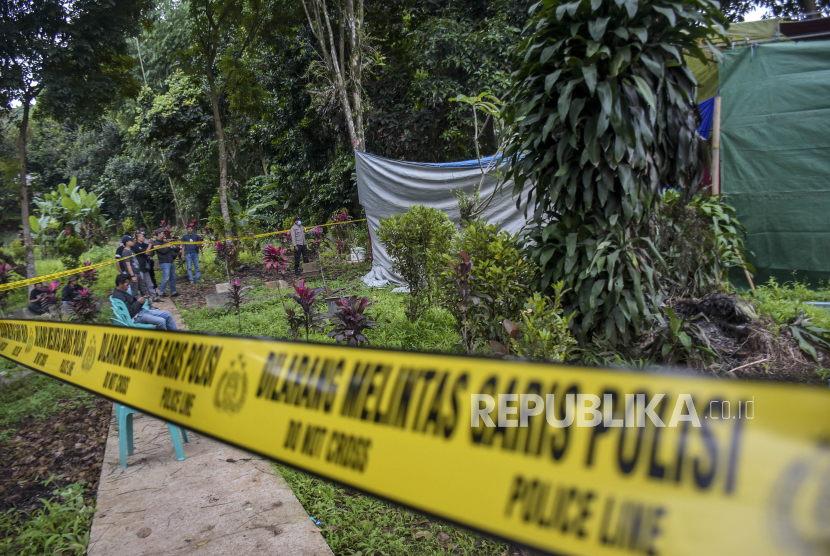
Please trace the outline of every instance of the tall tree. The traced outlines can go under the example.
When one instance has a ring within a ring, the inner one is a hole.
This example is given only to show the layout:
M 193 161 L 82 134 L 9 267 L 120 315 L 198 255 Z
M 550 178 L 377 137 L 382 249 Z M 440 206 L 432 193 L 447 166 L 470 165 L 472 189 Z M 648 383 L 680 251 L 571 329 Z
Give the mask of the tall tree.
M 228 208 L 228 155 L 224 128 L 219 105 L 229 84 L 234 82 L 234 78 L 240 67 L 240 60 L 255 38 L 263 21 L 264 13 L 260 0 L 190 0 L 190 15 L 194 41 L 194 45 L 190 52 L 195 55 L 207 81 L 212 106 L 219 158 L 219 187 L 221 212 L 227 228 L 231 230 L 231 220 Z
M 353 149 L 365 150 L 363 87 L 362 82 L 366 71 L 373 62 L 364 23 L 365 13 L 363 0 L 332 0 L 334 11 L 330 14 L 326 0 L 301 0 L 310 26 L 319 46 L 318 54 L 322 65 L 312 66 L 312 72 L 328 85 L 327 89 L 334 92 L 341 106 Z
M 138 85 L 130 73 L 134 61 L 126 53 L 126 39 L 128 35 L 137 33 L 142 19 L 150 6 L 149 0 L 111 0 L 107 2 L 92 0 L 6 0 L 0 9 L 0 102 L 8 110 L 19 103 L 20 109 L 18 148 L 21 212 L 28 278 L 35 276 L 34 248 L 30 230 L 26 154 L 26 143 L 32 105 L 37 99 L 39 112 L 64 117 L 71 114 L 83 118 L 99 114 L 122 94 L 138 94 Z

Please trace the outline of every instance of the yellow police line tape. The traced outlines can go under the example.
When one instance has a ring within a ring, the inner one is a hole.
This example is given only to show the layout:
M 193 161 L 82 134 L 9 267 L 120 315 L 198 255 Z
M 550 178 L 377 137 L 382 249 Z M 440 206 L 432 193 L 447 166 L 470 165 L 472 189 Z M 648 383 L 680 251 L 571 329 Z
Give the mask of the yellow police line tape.
M 109 265 L 137 256 L 137 254 L 129 256 L 111 260 L 74 269 L 62 271 L 32 278 L 11 282 L 4 284 L 0 284 L 0 292 L 14 289 L 77 274 Z M 196 245 L 245 240 L 254 239 L 286 233 L 291 230 L 278 230 L 280 231 L 270 232 L 243 237 L 226 238 L 218 240 L 207 240 L 190 242 L 178 241 L 172 241 L 160 246 L 149 249 L 144 253 L 147 253 L 173 245 Z M 316 226 L 305 227 L 305 231 L 317 227 L 324 227 L 361 222 L 367 221 L 364 219 L 341 222 L 330 223 Z
M 830 391 L 814 387 L 602 369 L 188 333 L 4 319 L 0 323 L 0 355 L 22 365 L 216 439 L 452 522 L 552 553 L 576 555 L 827 554 L 830 499 Z M 595 395 L 602 399 L 603 426 L 554 428 L 546 419 L 565 419 L 568 394 Z M 492 395 L 496 408 L 488 414 L 486 400 L 473 406 L 471 394 Z M 484 408 L 495 427 L 479 414 L 479 426 L 472 426 L 472 407 Z M 549 403 L 544 410 L 527 401 L 535 395 Z M 525 414 L 527 427 L 503 426 L 516 424 L 518 410 Z M 624 426 L 626 414 L 633 426 L 642 415 L 645 427 Z M 498 394 L 529 394 L 517 402 Z M 659 428 L 652 414 L 668 426 Z

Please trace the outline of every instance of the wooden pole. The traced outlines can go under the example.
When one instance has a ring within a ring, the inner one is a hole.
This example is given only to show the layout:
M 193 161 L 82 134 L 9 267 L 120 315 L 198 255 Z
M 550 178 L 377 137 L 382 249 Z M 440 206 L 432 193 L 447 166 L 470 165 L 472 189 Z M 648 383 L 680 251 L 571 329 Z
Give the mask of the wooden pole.
M 711 191 L 712 195 L 718 195 L 721 193 L 720 180 L 720 131 L 721 109 L 721 98 L 719 94 L 715 98 L 714 102 L 713 123 L 712 164 L 711 168 L 712 174 L 712 178 Z
M 741 265 L 745 274 L 745 276 L 753 293 L 753 295 L 757 295 L 756 289 L 750 273 L 747 268 L 744 259 L 736 247 L 734 251 L 737 256 L 741 262 Z

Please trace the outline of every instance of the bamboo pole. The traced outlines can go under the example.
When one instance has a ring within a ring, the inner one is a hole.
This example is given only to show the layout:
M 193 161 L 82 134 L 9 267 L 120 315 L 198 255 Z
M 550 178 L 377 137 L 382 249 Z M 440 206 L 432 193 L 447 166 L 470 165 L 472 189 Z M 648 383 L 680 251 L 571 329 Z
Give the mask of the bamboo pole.
M 738 257 L 741 262 L 742 267 L 751 289 L 753 293 L 753 295 L 757 295 L 756 289 L 750 273 L 747 268 L 744 260 L 742 256 L 737 248 L 733 250 Z
M 721 109 L 721 98 L 719 93 L 715 98 L 713 117 L 713 125 L 712 164 L 711 168 L 712 174 L 711 195 L 718 195 L 721 193 L 720 180 L 720 131 Z

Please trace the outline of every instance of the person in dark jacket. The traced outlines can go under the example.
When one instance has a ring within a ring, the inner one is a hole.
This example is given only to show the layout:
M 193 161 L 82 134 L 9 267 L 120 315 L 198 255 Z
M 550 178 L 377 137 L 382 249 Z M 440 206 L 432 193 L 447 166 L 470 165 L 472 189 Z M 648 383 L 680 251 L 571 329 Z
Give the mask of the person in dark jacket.
M 150 244 L 143 232 L 136 232 L 136 240 L 132 248 L 133 252 L 137 254 L 135 258 L 138 262 L 139 270 L 139 284 L 143 284 L 144 288 L 140 290 L 142 295 L 147 294 L 151 297 L 153 302 L 158 302 L 160 301 L 156 294 L 155 287 L 150 274 L 150 261 L 147 252 L 150 248 Z
M 200 279 L 199 256 L 199 245 L 185 245 L 184 250 L 184 256 L 186 263 L 188 276 L 190 283 L 199 283 Z M 180 240 L 188 242 L 202 241 L 202 237 L 194 233 L 194 226 L 188 224 L 187 229 L 187 233 Z M 195 273 L 195 281 L 194 279 L 194 275 L 191 269 L 191 265 Z
M 67 278 L 68 282 L 62 290 L 62 296 L 61 314 L 65 316 L 70 316 L 72 313 L 72 303 L 79 298 L 78 292 L 84 288 L 78 284 L 79 276 L 77 275 L 72 275 Z
M 166 297 L 164 293 L 168 282 L 170 283 L 171 294 L 170 297 L 175 297 L 179 295 L 176 290 L 175 261 L 181 250 L 179 246 L 167 246 L 154 251 L 160 264 L 162 272 L 162 281 L 158 290 L 158 297 Z M 166 243 L 164 230 L 158 228 L 154 233 L 156 238 L 153 243 L 153 247 L 159 247 Z
M 43 303 L 48 293 L 48 288 L 44 281 L 34 287 L 29 294 L 29 298 L 28 309 L 32 312 L 38 315 L 45 314 L 47 311 L 43 308 Z
M 112 297 L 120 300 L 125 304 L 130 315 L 135 323 L 152 324 L 156 329 L 172 331 L 177 331 L 177 327 L 170 312 L 156 309 L 146 309 L 142 307 L 148 298 L 144 296 L 136 298 L 129 293 L 127 291 L 131 282 L 131 276 L 127 274 L 119 274 L 116 278 L 116 288 L 112 293 Z

